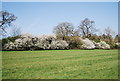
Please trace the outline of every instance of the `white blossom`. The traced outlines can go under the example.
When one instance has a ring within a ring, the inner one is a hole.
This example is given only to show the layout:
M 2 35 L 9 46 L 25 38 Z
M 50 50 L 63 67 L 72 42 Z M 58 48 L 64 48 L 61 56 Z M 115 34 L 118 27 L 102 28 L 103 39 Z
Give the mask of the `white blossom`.
M 81 39 L 83 43 L 83 45 L 81 47 L 84 49 L 94 49 L 95 47 L 94 43 L 90 40 L 87 38 L 85 39 Z
M 39 49 L 37 50 L 42 49 L 67 49 L 68 47 L 68 43 L 66 41 L 62 40 L 58 40 L 56 36 L 54 35 L 47 35 L 35 36 L 31 34 L 24 34 L 22 35 L 21 36 L 21 37 L 17 39 L 13 42 L 9 42 L 6 44 L 5 44 L 3 48 L 6 50 L 28 50 Z M 88 39 L 89 38 L 84 39 L 80 38 L 80 40 L 81 40 L 83 44 L 82 43 L 81 48 L 86 49 L 92 49 L 96 48 L 105 49 L 110 49 L 110 47 L 106 42 L 102 41 L 98 43 L 95 42 Z M 120 44 L 119 42 L 118 46 Z
M 51 49 L 66 49 L 68 45 L 66 41 L 62 40 L 58 40 L 56 41 L 52 41 L 51 45 Z
M 102 49 L 110 49 L 110 45 L 105 42 L 106 41 L 101 41 L 98 43 L 97 44 L 94 40 L 93 43 L 95 44 L 95 48 Z
M 101 41 L 100 44 L 102 49 L 110 49 L 110 45 L 105 42 L 106 41 Z
M 61 40 L 57 40 L 56 36 L 54 35 L 47 35 L 35 36 L 31 34 L 22 34 L 24 35 L 20 35 L 22 36 L 14 41 L 16 42 L 10 42 L 6 44 L 5 43 L 4 49 L 9 50 L 24 50 L 39 49 L 66 49 L 68 45 L 66 41 Z

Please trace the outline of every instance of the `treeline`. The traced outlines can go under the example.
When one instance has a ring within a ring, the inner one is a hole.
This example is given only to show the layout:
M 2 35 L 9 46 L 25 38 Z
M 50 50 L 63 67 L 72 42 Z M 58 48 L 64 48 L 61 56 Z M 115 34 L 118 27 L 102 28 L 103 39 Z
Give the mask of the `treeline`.
M 114 37 L 112 37 L 113 32 L 112 31 L 109 27 L 104 30 L 106 32 L 102 35 L 98 35 L 95 33 L 99 30 L 95 28 L 93 24 L 94 24 L 94 21 L 91 21 L 87 18 L 81 22 L 80 27 L 79 25 L 77 29 L 73 28 L 75 27 L 70 23 L 66 22 L 61 23 L 54 27 L 54 30 L 53 28 L 54 35 L 47 35 L 35 36 L 31 34 L 26 34 L 18 35 L 13 37 L 9 37 L 2 39 L 2 50 L 42 50 L 62 49 L 112 49 L 116 49 L 120 47 L 120 36 L 118 35 L 117 35 Z
M 103 41 L 110 45 L 110 48 L 118 48 L 120 43 L 120 35 L 117 34 L 114 38 L 113 35 L 114 34 L 116 33 L 110 29 L 112 28 L 109 27 L 105 28 L 102 33 L 103 33 L 102 35 L 98 35 L 95 33 L 99 33 L 99 28 L 98 30 L 95 26 L 95 21 L 93 21 L 87 18 L 86 18 L 82 21 L 81 21 L 80 25 L 78 27 L 74 27 L 72 23 L 64 22 L 59 24 L 55 27 L 53 31 L 55 35 L 56 35 L 58 39 L 61 39 L 66 41 L 69 42 L 70 46 L 70 48 L 78 48 L 77 44 L 78 45 L 80 44 L 78 44 L 79 42 L 77 41 L 81 41 L 77 39 L 79 39 L 79 37 L 84 39 L 87 38 L 90 40 L 95 42 L 98 43 L 102 41 Z M 75 43 L 71 45 L 70 41 L 71 39 L 72 43 L 75 42 Z
M 101 38 L 101 35 L 100 37 L 98 36 L 92 36 L 88 39 L 89 38 L 83 38 L 79 36 L 66 36 L 65 35 L 64 40 L 60 38 L 55 35 L 46 35 L 36 36 L 29 34 L 25 34 L 17 36 L 14 37 L 10 37 L 2 39 L 2 50 L 51 50 L 56 49 L 54 50 L 59 49 L 106 49 L 117 48 L 119 47 L 119 43 L 114 43 L 110 45 L 111 44 L 106 43 L 107 41 L 106 42 L 101 39 L 98 42 L 98 38 Z M 115 44 L 114 46 L 112 45 Z
M 105 32 L 101 35 L 97 35 L 96 33 L 100 30 L 95 27 L 95 21 L 93 21 L 87 18 L 83 19 L 78 27 L 74 27 L 74 25 L 72 23 L 66 22 L 61 23 L 54 27 L 53 31 L 54 35 L 48 35 L 34 36 L 30 34 L 20 34 L 20 33 L 19 29 L 15 28 L 11 31 L 13 32 L 12 37 L 9 37 L 1 39 L 0 42 L 2 42 L 2 50 L 32 50 L 49 49 L 104 49 L 119 48 L 120 46 L 120 35 L 116 35 L 115 37 L 111 36 L 115 33 L 109 28 L 111 27 L 108 27 L 103 30 Z M 1 11 L 0 14 L 3 16 L 1 16 L 2 21 L 0 23 L 0 29 L 1 29 L 3 33 L 1 34 L 5 34 L 6 31 L 5 30 L 6 26 L 10 26 L 8 25 L 15 20 L 16 20 L 17 17 L 10 13 L 5 11 Z

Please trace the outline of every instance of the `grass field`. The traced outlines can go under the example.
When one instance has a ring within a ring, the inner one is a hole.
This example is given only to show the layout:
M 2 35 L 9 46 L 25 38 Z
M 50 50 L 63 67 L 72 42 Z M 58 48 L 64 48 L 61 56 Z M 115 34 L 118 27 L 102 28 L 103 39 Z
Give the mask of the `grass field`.
M 2 59 L 3 67 L 2 65 L 3 71 L 3 76 L 2 74 L 3 79 L 117 79 L 118 77 L 118 50 L 44 50 L 42 51 L 3 51 L 2 56 L 3 61 Z

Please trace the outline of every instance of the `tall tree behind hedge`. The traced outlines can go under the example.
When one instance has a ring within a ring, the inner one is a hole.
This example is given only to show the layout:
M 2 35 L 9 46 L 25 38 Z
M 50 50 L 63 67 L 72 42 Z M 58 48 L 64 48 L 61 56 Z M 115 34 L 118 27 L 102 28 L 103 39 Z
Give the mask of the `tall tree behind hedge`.
M 97 31 L 97 29 L 95 27 L 95 22 L 87 18 L 85 18 L 78 27 L 80 31 L 81 34 L 82 32 L 82 36 L 86 38 L 87 37 L 88 39 L 91 35 L 95 34 L 93 33 Z
M 1 30 L 0 34 L 8 33 L 7 32 L 5 29 L 6 27 L 10 27 L 12 22 L 16 20 L 17 18 L 15 15 L 6 11 L 0 11 L 0 32 Z

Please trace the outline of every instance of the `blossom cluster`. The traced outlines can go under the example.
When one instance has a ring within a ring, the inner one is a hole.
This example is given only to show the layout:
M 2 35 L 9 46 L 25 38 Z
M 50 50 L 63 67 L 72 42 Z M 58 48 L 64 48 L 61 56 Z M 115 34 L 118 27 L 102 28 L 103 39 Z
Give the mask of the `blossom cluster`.
M 62 40 L 57 40 L 56 36 L 52 35 L 48 35 L 36 36 L 29 34 L 22 34 L 24 35 L 20 35 L 22 36 L 14 41 L 16 42 L 10 42 L 4 45 L 3 49 L 6 50 L 32 50 L 47 49 L 67 49 L 68 43 L 66 41 Z
M 24 34 L 19 37 L 21 38 L 17 38 L 14 42 L 10 42 L 6 43 L 3 47 L 3 50 L 38 50 L 43 49 L 41 50 L 52 49 L 69 49 L 69 43 L 64 40 L 56 39 L 58 38 L 54 35 L 47 35 L 35 36 L 31 34 Z M 110 49 L 110 45 L 105 42 L 106 41 L 101 41 L 98 43 L 97 43 L 94 41 L 90 40 L 87 38 L 83 39 L 79 37 L 82 43 L 80 47 L 82 49 L 97 49 L 95 48 L 100 49 Z

